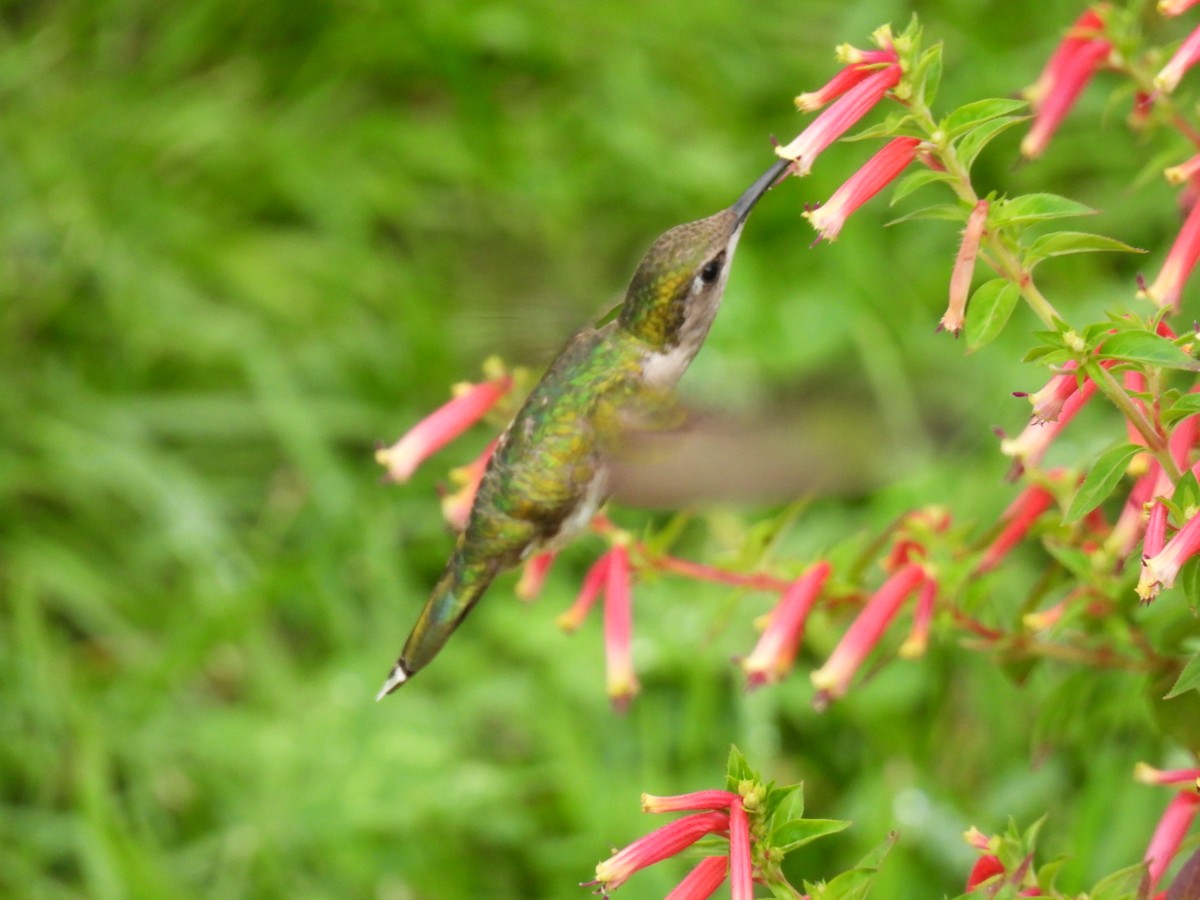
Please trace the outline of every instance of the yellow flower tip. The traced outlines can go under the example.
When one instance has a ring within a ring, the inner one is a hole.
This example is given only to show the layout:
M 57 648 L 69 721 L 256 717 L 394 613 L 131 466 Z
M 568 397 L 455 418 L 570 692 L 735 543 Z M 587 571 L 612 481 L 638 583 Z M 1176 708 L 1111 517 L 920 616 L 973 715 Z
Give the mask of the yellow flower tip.
M 579 628 L 582 623 L 582 616 L 573 614 L 569 611 L 558 615 L 555 620 L 556 626 L 566 633 L 571 634 L 575 632 Z
M 909 636 L 896 651 L 898 656 L 905 659 L 917 659 L 925 655 L 928 647 L 928 639 L 924 636 Z
M 492 355 L 485 359 L 482 365 L 482 372 L 487 380 L 495 380 L 500 379 L 509 374 L 505 365 L 502 359 L 499 355 Z
M 1157 778 L 1160 773 L 1158 769 L 1144 762 L 1139 761 L 1134 768 L 1133 777 L 1136 782 L 1143 784 L 1152 785 L 1157 783 Z

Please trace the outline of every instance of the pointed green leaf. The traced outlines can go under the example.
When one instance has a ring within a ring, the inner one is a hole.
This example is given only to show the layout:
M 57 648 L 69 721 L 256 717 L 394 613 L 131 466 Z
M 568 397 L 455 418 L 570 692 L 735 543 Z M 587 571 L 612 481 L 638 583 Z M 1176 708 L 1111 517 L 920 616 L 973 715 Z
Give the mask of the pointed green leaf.
M 996 278 L 981 285 L 974 293 L 970 299 L 967 310 L 965 324 L 965 332 L 968 351 L 975 351 L 991 342 L 1001 331 L 1011 316 L 1019 295 L 1016 285 L 1002 278 Z
M 1195 474 L 1191 469 L 1187 469 L 1176 483 L 1171 499 L 1176 504 L 1184 510 L 1193 509 L 1200 505 L 1200 485 Z
M 1083 232 L 1069 232 L 1065 231 L 1039 236 L 1024 253 L 1024 263 L 1029 269 L 1046 258 L 1071 254 L 1090 252 L 1119 252 L 1142 253 L 1147 252 L 1106 236 Z
M 889 205 L 893 205 L 900 200 L 927 184 L 935 182 L 947 182 L 951 180 L 951 176 L 947 173 L 931 169 L 919 169 L 908 174 L 898 181 L 892 195 Z
M 1143 861 L 1138 864 L 1121 869 L 1107 876 L 1097 883 L 1086 896 L 1091 900 L 1133 900 L 1141 896 L 1140 887 L 1146 871 L 1146 865 Z
M 889 227 L 904 222 L 925 219 L 933 219 L 964 222 L 969 214 L 956 204 L 939 204 L 922 208 L 890 221 L 885 226 Z
M 956 154 L 961 164 L 968 172 L 982 149 L 1002 132 L 1015 125 L 1026 120 L 1028 116 L 1002 116 L 990 120 L 979 125 L 968 132 L 956 143 Z
M 1164 700 L 1172 699 L 1191 690 L 1200 690 L 1200 653 L 1197 653 L 1187 662 L 1171 690 L 1164 696 Z
M 1169 424 L 1191 415 L 1200 413 L 1200 392 L 1193 392 L 1181 396 L 1162 413 L 1163 421 Z
M 923 107 L 932 107 L 936 97 L 942 76 L 943 64 L 942 44 L 939 42 L 924 52 L 921 56 L 917 74 L 917 80 Z
M 852 823 L 848 821 L 824 819 L 793 819 L 777 826 L 771 831 L 770 845 L 785 853 L 818 839 L 844 830 Z
M 1183 565 L 1177 577 L 1176 582 L 1182 589 L 1187 602 L 1194 609 L 1200 605 L 1200 557 L 1194 556 Z
M 1111 494 L 1125 473 L 1131 459 L 1143 449 L 1139 446 L 1122 442 L 1102 453 L 1093 465 L 1073 499 L 1063 521 L 1067 523 L 1076 521 L 1098 506 Z
M 1016 111 L 1027 106 L 1027 101 L 1009 98 L 992 98 L 970 102 L 954 110 L 941 121 L 939 128 L 948 138 L 952 139 L 982 123 Z
M 736 793 L 740 782 L 748 780 L 757 780 L 757 776 L 750 767 L 747 761 L 736 746 L 731 745 L 727 766 L 727 774 L 726 789 Z
M 1099 349 L 1100 357 L 1156 366 L 1194 371 L 1200 370 L 1200 364 L 1178 346 L 1169 340 L 1156 334 L 1144 331 L 1126 331 L 1106 338 Z
M 1071 199 L 1050 193 L 1031 193 L 1007 199 L 1001 202 L 991 220 L 996 224 L 1016 224 L 1095 214 L 1096 210 Z
M 763 814 L 768 819 L 776 814 L 786 802 L 787 808 L 786 814 L 790 818 L 803 818 L 804 807 L 803 788 L 803 783 L 798 783 L 781 787 L 771 787 L 767 792 L 763 805 Z

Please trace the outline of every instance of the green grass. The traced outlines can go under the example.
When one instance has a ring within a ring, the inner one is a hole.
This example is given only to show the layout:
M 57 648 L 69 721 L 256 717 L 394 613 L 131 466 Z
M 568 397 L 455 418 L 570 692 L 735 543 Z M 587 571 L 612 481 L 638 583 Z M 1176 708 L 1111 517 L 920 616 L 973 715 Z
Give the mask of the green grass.
M 909 15 L 900 3 L 662 3 L 147 3 L 7 3 L 0 14 L 0 370 L 0 894 L 36 897 L 571 897 L 609 849 L 649 829 L 637 796 L 718 785 L 730 742 L 774 778 L 805 780 L 812 815 L 855 818 L 854 829 L 793 863 L 805 878 L 833 875 L 896 827 L 903 833 L 875 896 L 928 897 L 958 889 L 970 860 L 959 833 L 1054 811 L 1045 833 L 1080 882 L 1138 859 L 1162 798 L 1128 783 L 1132 761 L 1158 752 L 1131 676 L 1108 679 L 1111 733 L 1099 749 L 1070 727 L 1042 742 L 1032 730 L 1068 669 L 1015 688 L 989 661 L 944 645 L 922 662 L 897 664 L 824 716 L 812 712 L 805 670 L 830 649 L 840 625 L 815 629 L 799 673 L 779 688 L 743 695 L 729 658 L 752 645 L 751 620 L 768 601 L 663 581 L 637 588 L 638 660 L 645 691 L 625 718 L 607 710 L 598 625 L 566 639 L 552 626 L 599 547 L 586 541 L 563 557 L 536 605 L 517 603 L 505 578 L 433 667 L 397 698 L 371 701 L 449 548 L 433 491 L 444 467 L 434 463 L 403 488 L 381 484 L 371 448 L 398 435 L 492 353 L 539 366 L 571 331 L 616 299 L 639 253 L 663 227 L 722 208 L 769 162 L 768 136 L 797 132 L 789 98 L 833 72 L 832 46 Z M 834 461 L 874 428 L 886 447 L 862 464 L 887 489 L 820 497 L 788 539 L 799 558 L 877 528 L 913 503 L 954 502 L 963 520 L 985 527 L 1010 496 L 989 427 L 1019 428 L 1026 410 L 1007 393 L 1039 386 L 1042 374 L 1019 360 L 1032 316 L 975 358 L 934 330 L 956 241 L 950 227 L 882 228 L 884 205 L 856 217 L 837 246 L 812 249 L 800 205 L 825 197 L 866 153 L 854 144 L 760 210 L 745 235 L 723 315 L 686 385 L 700 405 L 741 404 L 809 418 L 813 459 Z M 1075 4 L 920 3 L 929 34 L 948 40 L 947 104 L 1012 91 L 1032 79 Z M 1008 170 L 1015 137 L 983 158 L 984 180 L 1016 190 L 1054 178 L 1085 201 L 1112 195 L 1121 206 L 1096 229 L 1157 246 L 1172 229 L 1165 189 L 1122 192 L 1138 146 L 1120 134 L 1104 159 L 1088 165 L 1067 144 L 1037 172 Z M 697 558 L 721 552 L 724 512 L 687 538 Z M 621 895 L 660 897 L 683 869 L 641 874 Z M 469 459 L 482 437 L 446 453 L 446 467 Z M 1114 277 L 1063 263 L 1066 279 Z M 1120 815 L 1121 832 L 1097 831 L 1098 820 Z

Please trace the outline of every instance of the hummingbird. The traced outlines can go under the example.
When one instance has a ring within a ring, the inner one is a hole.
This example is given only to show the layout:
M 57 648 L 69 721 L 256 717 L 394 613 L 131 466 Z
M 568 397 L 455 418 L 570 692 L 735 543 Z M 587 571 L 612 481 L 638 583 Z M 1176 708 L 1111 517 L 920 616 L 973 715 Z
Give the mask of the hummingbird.
M 656 426 L 674 417 L 671 392 L 705 341 L 720 306 L 736 247 L 748 216 L 759 199 L 786 174 L 792 162 L 779 159 L 729 207 L 707 218 L 670 228 L 655 241 L 638 264 L 615 318 L 602 326 L 585 328 L 573 336 L 548 368 L 499 439 L 484 472 L 464 528 L 458 535 L 452 554 L 376 699 L 392 693 L 435 658 L 497 576 L 533 555 L 563 545 L 587 526 L 608 498 L 611 487 L 611 460 L 622 429 Z

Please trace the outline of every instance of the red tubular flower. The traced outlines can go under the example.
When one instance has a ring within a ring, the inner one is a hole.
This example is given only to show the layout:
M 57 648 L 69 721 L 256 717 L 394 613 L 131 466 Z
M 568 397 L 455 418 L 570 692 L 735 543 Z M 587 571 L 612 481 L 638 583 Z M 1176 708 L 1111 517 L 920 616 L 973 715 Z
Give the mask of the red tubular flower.
M 747 679 L 747 686 L 753 688 L 782 679 L 791 668 L 801 641 L 805 622 L 831 572 L 830 564 L 823 561 L 812 566 L 789 587 L 771 614 L 769 622 L 751 654 L 740 662 Z
M 1185 73 L 1200 60 L 1200 27 L 1197 27 L 1184 41 L 1173 56 L 1155 77 L 1154 82 L 1156 88 L 1165 93 L 1170 93 L 1175 89 Z
M 702 859 L 682 881 L 666 896 L 665 900 L 706 900 L 713 895 L 725 880 L 728 868 L 728 859 L 724 856 L 712 856 Z
M 1168 770 L 1161 770 L 1139 761 L 1135 766 L 1134 779 L 1140 783 L 1150 785 L 1163 785 L 1200 782 L 1200 768 Z
M 733 804 L 742 802 L 740 795 L 729 791 L 713 789 L 668 796 L 658 796 L 645 793 L 641 795 L 642 811 L 648 813 L 656 813 L 697 810 L 728 810 Z
M 840 96 L 865 79 L 879 66 L 898 63 L 898 56 L 895 50 L 891 48 L 878 50 L 864 51 L 845 45 L 839 49 L 839 56 L 847 65 L 841 70 L 826 84 L 816 91 L 803 93 L 795 98 L 795 107 L 802 112 L 812 112 Z
M 1082 16 L 1051 58 L 1035 85 L 1026 92 L 1035 114 L 1033 125 L 1021 144 L 1021 153 L 1027 158 L 1035 158 L 1043 152 L 1049 141 L 1099 67 L 1108 58 L 1113 46 L 1108 40 L 1100 38 L 1084 39 L 1083 34 L 1095 33 L 1103 26 L 1099 16 L 1090 10 Z
M 809 174 L 813 162 L 819 154 L 855 124 L 882 99 L 885 94 L 899 83 L 901 72 L 899 64 L 893 64 L 872 73 L 862 81 L 851 88 L 818 116 L 800 135 L 787 145 L 775 149 L 778 156 L 795 162 L 795 171 L 800 175 Z
M 1149 890 L 1154 890 L 1178 849 L 1180 844 L 1190 827 L 1200 804 L 1200 795 L 1193 791 L 1178 793 L 1168 805 L 1155 831 L 1144 855 L 1144 861 L 1148 866 Z
M 556 622 L 561 629 L 568 632 L 573 632 L 581 625 L 606 583 L 612 555 L 611 549 L 596 560 L 586 574 L 578 596 L 570 608 L 559 616 Z
M 1143 560 L 1141 575 L 1136 590 L 1142 601 L 1148 603 L 1155 599 L 1161 589 L 1172 587 L 1180 569 L 1189 558 L 1200 551 L 1200 513 L 1192 517 L 1166 544 L 1160 552 Z
M 939 329 L 948 331 L 957 337 L 960 333 L 964 324 L 966 308 L 979 247 L 984 234 L 989 206 L 988 200 L 979 200 L 975 205 L 968 219 L 950 280 L 948 307 L 940 322 Z
M 627 548 L 618 543 L 611 550 L 605 585 L 604 621 L 607 693 L 618 711 L 624 710 L 639 688 L 632 662 L 632 600 L 630 586 L 630 568 Z
M 1034 523 L 1054 502 L 1054 496 L 1044 487 L 1034 484 L 1024 489 L 1001 516 L 1001 521 L 1006 523 L 1001 531 L 988 547 L 975 570 L 977 575 L 991 570 L 1009 553 L 1012 548 L 1024 538 Z
M 753 900 L 753 875 L 751 857 L 751 843 L 748 816 L 740 799 L 731 806 L 729 816 L 729 874 L 731 886 L 731 900 Z
M 1168 254 L 1163 266 L 1154 282 L 1148 287 L 1142 285 L 1138 294 L 1154 302 L 1160 309 L 1169 306 L 1178 311 L 1183 286 L 1200 258 L 1200 204 L 1195 204 L 1191 208 L 1179 233 Z
M 1033 421 L 1037 423 L 1052 422 L 1057 420 L 1067 399 L 1078 389 L 1079 383 L 1077 372 L 1078 362 L 1070 359 L 1062 367 L 1060 374 L 1053 376 L 1042 389 L 1032 394 L 1021 392 L 1014 392 L 1014 396 L 1028 398 L 1033 406 Z
M 924 654 L 928 645 L 928 635 L 933 616 L 938 583 L 932 580 L 926 580 L 922 587 L 916 606 L 913 625 L 909 635 L 897 651 L 899 657 L 909 659 L 918 658 Z
M 1105 542 L 1106 548 L 1113 552 L 1119 560 L 1124 560 L 1129 556 L 1143 531 L 1145 515 L 1145 505 L 1155 493 L 1155 487 L 1161 473 L 1161 466 L 1152 458 L 1146 472 L 1138 477 L 1130 491 L 1119 517 Z
M 1152 506 L 1147 521 L 1143 543 L 1143 558 L 1150 558 L 1161 552 L 1165 544 L 1165 539 L 1168 511 L 1166 505 L 1160 500 L 1156 500 Z
M 809 676 L 818 693 L 815 703 L 821 709 L 831 700 L 845 695 L 853 677 L 871 650 L 878 642 L 908 596 L 929 577 L 920 564 L 910 563 L 891 576 L 870 599 L 846 632 L 825 664 Z
M 1053 422 L 1032 421 L 1016 439 L 1002 438 L 1000 449 L 1002 453 L 1015 459 L 1011 477 L 1019 476 L 1025 469 L 1038 466 L 1052 442 L 1096 391 L 1096 384 L 1089 379 L 1085 379 L 1081 385 L 1063 402 L 1061 412 Z
M 379 449 L 376 453 L 376 461 L 387 468 L 387 478 L 397 482 L 406 482 L 420 464 L 483 417 L 512 386 L 512 376 L 505 375 L 484 383 L 459 385 L 454 388 L 454 398 L 417 424 L 391 447 Z
M 1004 865 L 996 856 L 989 854 L 978 857 L 966 881 L 965 890 L 969 892 L 989 879 L 1005 873 Z
M 548 573 L 558 552 L 553 550 L 537 554 L 527 559 L 523 567 L 520 579 L 515 589 L 517 596 L 524 601 L 533 601 L 540 593 Z
M 444 521 L 458 532 L 464 529 L 485 471 L 499 439 L 492 441 L 474 461 L 450 472 L 450 479 L 461 486 L 458 491 L 444 495 L 441 499 L 441 508 Z
M 596 880 L 587 884 L 598 884 L 602 891 L 613 890 L 625 882 L 633 873 L 663 860 L 680 852 L 707 835 L 727 832 L 729 827 L 729 815 L 721 812 L 706 812 L 684 817 L 661 827 L 630 844 L 596 866 Z
M 892 140 L 873 156 L 865 164 L 837 189 L 829 201 L 814 210 L 807 210 L 803 214 L 818 232 L 820 237 L 832 242 L 836 239 L 848 216 L 873 197 L 900 174 L 914 159 L 920 142 L 918 138 L 900 137 Z
M 1097 38 L 1103 33 L 1104 23 L 1097 10 L 1089 8 L 1082 13 L 1068 30 L 1047 62 L 1035 83 L 1021 93 L 1029 101 L 1034 112 L 1041 110 L 1047 96 L 1056 84 L 1062 80 L 1062 73 L 1069 65 L 1070 59 L 1091 40 Z

